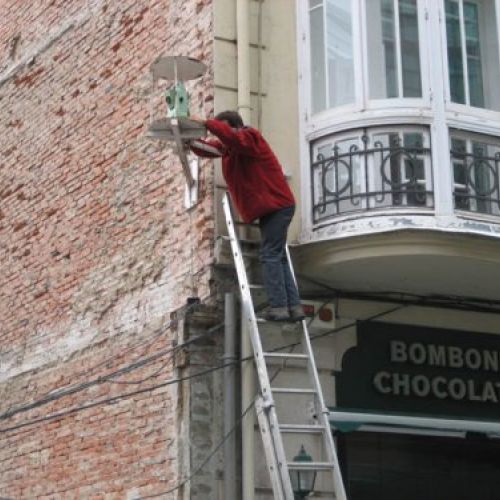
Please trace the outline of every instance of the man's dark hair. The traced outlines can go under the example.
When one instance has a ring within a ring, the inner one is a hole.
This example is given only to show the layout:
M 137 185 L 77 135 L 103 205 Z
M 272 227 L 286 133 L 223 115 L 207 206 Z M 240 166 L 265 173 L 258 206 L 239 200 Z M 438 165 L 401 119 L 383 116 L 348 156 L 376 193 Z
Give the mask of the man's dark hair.
M 244 126 L 243 120 L 239 113 L 235 111 L 228 110 L 217 114 L 215 117 L 216 120 L 225 121 L 233 128 L 243 128 Z

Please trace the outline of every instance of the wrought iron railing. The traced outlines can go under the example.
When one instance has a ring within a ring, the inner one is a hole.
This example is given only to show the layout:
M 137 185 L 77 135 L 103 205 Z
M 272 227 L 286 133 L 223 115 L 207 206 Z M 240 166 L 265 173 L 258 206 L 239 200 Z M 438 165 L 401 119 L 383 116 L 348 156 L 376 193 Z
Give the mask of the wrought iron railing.
M 487 137 L 461 133 L 462 134 L 452 134 L 451 146 L 451 159 L 454 177 L 454 200 L 456 209 L 461 210 L 498 216 L 500 212 L 500 187 L 499 182 L 500 160 L 500 144 L 494 144 L 495 140 Z
M 433 181 L 429 130 L 424 127 L 401 127 L 381 128 L 373 127 L 335 134 L 316 141 L 312 144 L 312 180 L 313 222 L 318 223 L 331 218 L 358 211 L 395 208 L 432 208 L 434 204 Z

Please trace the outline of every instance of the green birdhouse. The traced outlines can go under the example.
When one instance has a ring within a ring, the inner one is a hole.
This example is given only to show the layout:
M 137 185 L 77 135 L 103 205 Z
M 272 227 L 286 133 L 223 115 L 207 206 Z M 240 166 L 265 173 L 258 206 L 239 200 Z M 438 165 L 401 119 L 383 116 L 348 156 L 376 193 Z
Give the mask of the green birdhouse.
M 168 108 L 167 111 L 167 116 L 171 118 L 189 117 L 189 96 L 183 83 L 179 81 L 174 85 L 167 90 L 165 96 Z

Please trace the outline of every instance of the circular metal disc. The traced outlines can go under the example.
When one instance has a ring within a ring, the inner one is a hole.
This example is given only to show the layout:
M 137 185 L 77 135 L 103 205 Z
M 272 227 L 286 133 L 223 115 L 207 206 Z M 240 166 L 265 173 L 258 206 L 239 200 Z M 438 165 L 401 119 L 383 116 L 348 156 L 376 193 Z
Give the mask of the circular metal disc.
M 173 130 L 170 118 L 162 118 L 151 123 L 146 134 L 148 138 L 163 140 L 175 140 L 175 136 Z M 206 136 L 206 130 L 203 125 L 188 118 L 177 118 L 178 122 L 179 134 L 182 140 L 196 139 Z
M 177 64 L 177 79 L 183 81 L 197 78 L 202 76 L 206 70 L 206 65 L 198 60 L 196 59 L 185 56 L 160 56 L 150 67 L 154 79 L 158 79 L 175 80 L 175 67 Z

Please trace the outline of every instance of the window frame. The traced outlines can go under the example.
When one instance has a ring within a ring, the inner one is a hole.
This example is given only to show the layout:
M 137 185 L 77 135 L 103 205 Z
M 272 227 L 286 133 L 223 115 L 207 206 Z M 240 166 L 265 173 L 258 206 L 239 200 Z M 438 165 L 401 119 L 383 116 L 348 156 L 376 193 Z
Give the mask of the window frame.
M 366 11 L 366 0 L 351 0 L 352 16 L 353 50 L 353 66 L 355 78 L 355 93 L 353 103 L 327 109 L 312 114 L 311 76 L 311 59 L 310 55 L 311 41 L 309 19 L 309 1 L 298 2 L 298 28 L 302 35 L 303 47 L 301 51 L 301 60 L 305 62 L 304 68 L 305 84 L 305 105 L 307 121 L 311 124 L 318 124 L 313 128 L 320 128 L 323 121 L 328 121 L 332 123 L 348 114 L 385 109 L 399 110 L 404 109 L 407 115 L 409 110 L 414 109 L 417 115 L 422 108 L 430 109 L 429 74 L 428 53 L 424 42 L 428 35 L 426 19 L 426 0 L 417 0 L 420 70 L 421 76 L 422 98 L 406 98 L 402 97 L 378 99 L 369 99 L 369 81 L 367 56 L 368 52 L 368 45 Z M 398 75 L 402 73 L 401 65 L 398 65 Z M 399 55 L 401 47 L 397 48 Z M 402 81 L 398 84 L 401 88 Z
M 368 0 L 361 0 L 361 4 L 360 21 L 362 25 L 363 47 L 363 54 L 364 58 L 363 69 L 363 108 L 369 110 L 412 108 L 430 108 L 431 105 L 429 88 L 430 90 L 428 51 L 425 42 L 428 36 L 426 0 L 417 0 L 418 31 L 419 41 L 420 72 L 421 78 L 422 98 L 409 98 L 401 97 L 374 99 L 370 99 L 369 71 L 367 58 L 368 54 L 368 37 L 367 14 L 366 4 Z M 402 96 L 402 88 L 401 43 L 399 25 L 399 18 L 396 17 L 396 49 L 398 60 L 398 94 Z M 398 0 L 393 0 L 395 6 Z M 399 8 L 394 11 L 399 12 Z
M 465 152 L 470 157 L 473 153 L 473 147 L 475 143 L 481 143 L 485 144 L 489 147 L 498 147 L 499 151 L 495 154 L 500 154 L 500 137 L 493 137 L 482 134 L 477 134 L 461 130 L 456 130 L 449 128 L 449 139 L 450 155 L 453 148 L 452 143 L 453 139 L 465 142 L 466 147 Z M 454 200 L 454 208 L 455 213 L 466 219 L 490 221 L 498 223 L 500 215 L 499 213 L 493 213 L 479 210 L 477 204 L 479 200 L 476 196 L 469 197 L 470 209 L 465 209 L 457 206 Z M 455 200 L 457 193 L 457 188 L 467 188 L 469 184 L 462 184 L 455 181 L 454 175 L 452 175 L 453 182 L 452 191 Z M 452 174 L 454 174 L 454 164 L 452 158 L 451 162 Z M 497 169 L 495 176 L 498 183 L 499 169 Z M 487 199 L 486 203 L 496 203 L 495 200 Z M 471 186 L 474 194 L 478 192 L 475 186 Z M 498 192 L 498 184 L 497 189 L 493 188 L 492 191 Z M 500 208 L 496 210 L 500 212 Z
M 305 0 L 296 0 L 297 24 L 297 41 L 299 80 L 299 104 L 300 116 L 299 123 L 301 163 L 308 167 L 300 169 L 300 181 L 302 186 L 308 186 L 303 192 L 301 218 L 303 236 L 307 236 L 320 226 L 312 220 L 313 197 L 310 172 L 312 159 L 311 143 L 325 136 L 354 129 L 398 125 L 422 125 L 431 127 L 432 163 L 441 167 L 433 170 L 434 179 L 435 215 L 457 218 L 464 220 L 480 220 L 498 224 L 499 217 L 457 210 L 454 205 L 453 191 L 454 184 L 449 144 L 452 129 L 464 132 L 500 137 L 500 112 L 451 102 L 448 63 L 445 0 L 417 0 L 419 23 L 419 51 L 421 63 L 422 99 L 407 98 L 369 99 L 366 13 L 365 0 L 352 0 L 354 69 L 355 73 L 355 102 L 350 105 L 326 110 L 311 115 L 311 52 L 309 26 L 309 2 Z M 495 6 L 498 52 L 500 60 L 500 0 L 495 0 Z M 345 218 L 364 218 L 365 213 L 334 217 L 333 222 L 340 222 Z M 387 215 L 396 213 L 393 208 L 382 212 Z
M 467 129 L 472 132 L 483 133 L 492 133 L 500 136 L 500 110 L 496 110 L 471 106 L 470 104 L 465 104 L 453 102 L 451 98 L 450 72 L 447 45 L 446 16 L 445 0 L 440 0 L 439 5 L 439 14 L 442 28 L 441 33 L 442 57 L 443 60 L 445 105 L 446 119 L 449 126 L 453 128 L 458 128 Z M 493 0 L 495 7 L 497 34 L 497 44 L 498 63 L 500 67 L 500 0 Z M 462 57 L 465 57 L 463 64 L 464 69 L 467 69 L 467 74 L 464 75 L 464 87 L 466 94 L 466 102 L 470 102 L 469 82 L 466 49 L 462 45 Z M 463 45 L 465 34 L 461 26 L 461 39 Z M 460 12 L 463 13 L 463 4 L 464 0 L 458 0 L 460 3 Z

